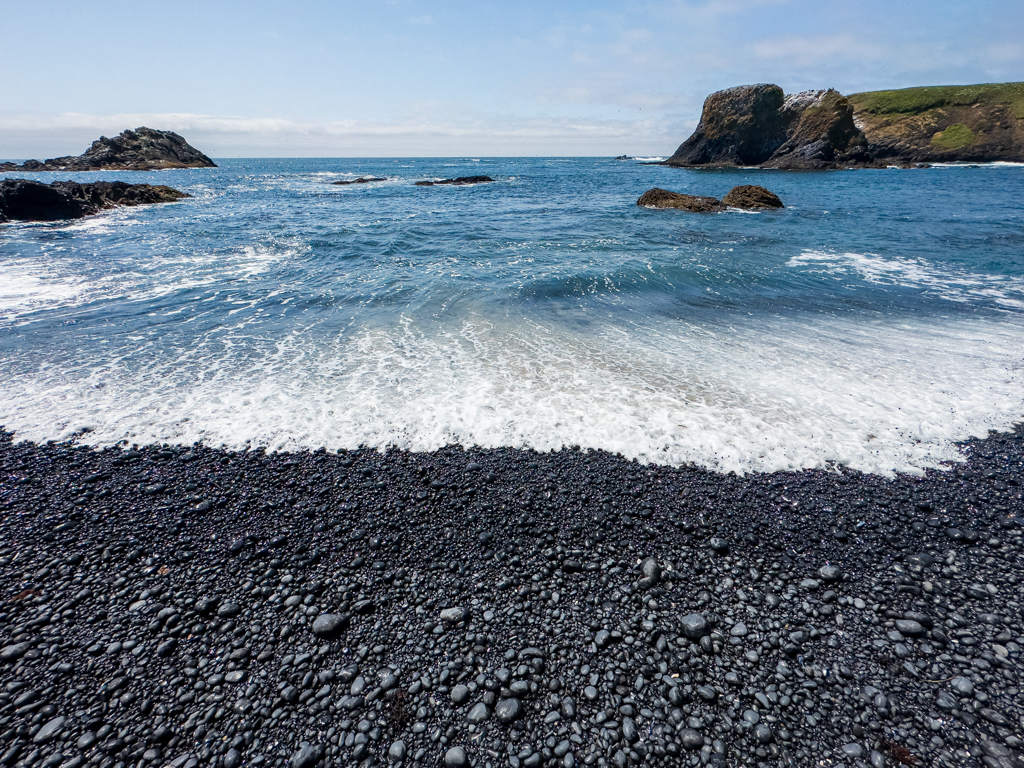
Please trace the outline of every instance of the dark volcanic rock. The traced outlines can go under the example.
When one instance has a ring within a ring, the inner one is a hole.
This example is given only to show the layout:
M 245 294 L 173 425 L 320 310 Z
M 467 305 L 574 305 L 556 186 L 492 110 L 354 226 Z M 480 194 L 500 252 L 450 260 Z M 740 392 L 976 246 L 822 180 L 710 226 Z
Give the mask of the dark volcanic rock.
M 710 95 L 705 101 L 700 122 L 693 135 L 680 146 L 665 164 L 675 166 L 762 166 L 783 169 L 804 169 L 832 167 L 836 164 L 862 159 L 866 144 L 863 134 L 854 123 L 854 109 L 846 98 L 834 90 L 805 92 L 786 96 L 778 85 L 761 84 L 731 88 Z
M 658 188 L 654 188 L 644 193 L 637 201 L 637 205 L 643 207 L 667 209 L 672 208 L 701 213 L 722 211 L 726 208 L 717 198 L 711 197 L 687 195 Z
M 191 196 L 167 186 L 143 184 L 130 184 L 123 182 L 95 182 L 84 184 L 71 181 L 59 181 L 48 184 L 22 179 L 7 179 L 0 181 L 0 222 L 9 220 L 48 221 L 74 219 L 94 214 L 103 209 L 175 201 Z
M 82 155 L 49 159 L 44 162 L 30 160 L 19 166 L 12 163 L 0 163 L 0 171 L 74 171 L 115 170 L 150 170 L 217 167 L 211 159 L 190 145 L 177 133 L 141 127 L 134 130 L 126 130 L 114 138 L 101 137 Z
M 776 195 L 763 187 L 755 185 L 742 185 L 734 187 L 721 201 L 727 206 L 750 210 L 769 208 L 784 208 L 783 203 Z
M 452 179 L 448 179 L 437 181 L 420 181 L 415 183 L 416 186 L 455 185 L 470 185 L 495 181 L 490 176 L 470 176 L 468 177 L 460 177 Z
M 342 180 L 331 182 L 335 185 L 341 185 L 364 184 L 374 182 L 379 182 L 388 180 L 384 177 L 362 177 L 352 180 Z

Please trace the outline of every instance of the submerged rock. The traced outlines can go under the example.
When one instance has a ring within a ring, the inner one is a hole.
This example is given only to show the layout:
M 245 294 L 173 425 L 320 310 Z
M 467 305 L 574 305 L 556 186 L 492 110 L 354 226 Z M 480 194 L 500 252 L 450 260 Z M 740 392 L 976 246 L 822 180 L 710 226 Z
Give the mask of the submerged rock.
M 455 185 L 468 185 L 491 182 L 495 180 L 488 176 L 470 176 L 468 177 L 461 177 L 436 181 L 420 181 L 415 183 L 416 186 Z
M 352 180 L 340 180 L 331 183 L 334 185 L 340 185 L 363 184 L 374 182 L 379 182 L 386 181 L 387 177 L 362 177 Z
M 192 196 L 167 186 L 143 184 L 129 184 L 121 181 L 80 184 L 73 181 L 59 181 L 49 184 L 23 179 L 7 179 L 0 182 L 0 222 L 11 220 L 36 221 L 49 221 L 75 219 L 94 214 L 104 209 L 175 201 Z
M 215 163 L 176 133 L 143 127 L 132 130 L 127 130 L 112 138 L 101 136 L 80 156 L 65 156 L 44 161 L 30 160 L 19 166 L 13 163 L 0 163 L 0 171 L 82 171 L 105 170 L 149 170 L 216 167 Z

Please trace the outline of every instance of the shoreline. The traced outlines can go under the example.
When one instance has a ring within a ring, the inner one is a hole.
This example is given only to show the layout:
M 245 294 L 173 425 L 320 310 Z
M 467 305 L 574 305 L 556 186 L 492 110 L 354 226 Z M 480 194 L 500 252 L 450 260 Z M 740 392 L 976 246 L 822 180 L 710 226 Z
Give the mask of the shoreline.
M 95 768 L 366 764 L 511 766 L 752 765 L 895 765 L 909 754 L 925 765 L 1019 765 L 1024 747 L 1021 583 L 1024 571 L 1024 427 L 965 443 L 965 462 L 947 470 L 889 479 L 848 470 L 728 475 L 693 467 L 647 466 L 599 451 L 446 448 L 429 453 L 372 450 L 271 454 L 176 446 L 97 450 L 65 443 L 17 443 L 0 431 L 0 580 L 0 668 L 9 682 L 0 692 L 0 739 L 5 767 Z

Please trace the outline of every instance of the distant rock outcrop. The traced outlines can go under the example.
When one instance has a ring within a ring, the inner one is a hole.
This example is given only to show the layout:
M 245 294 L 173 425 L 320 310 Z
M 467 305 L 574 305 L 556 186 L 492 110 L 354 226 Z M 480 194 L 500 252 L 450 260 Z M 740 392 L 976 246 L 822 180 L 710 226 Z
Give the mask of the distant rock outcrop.
M 119 181 L 82 184 L 72 181 L 60 181 L 49 184 L 23 179 L 5 179 L 0 182 L 0 222 L 17 220 L 30 221 L 51 221 L 81 218 L 109 208 L 168 202 L 191 197 L 187 194 L 163 185 L 133 184 Z
M 785 95 L 778 85 L 767 84 L 740 86 L 713 93 L 705 100 L 701 120 L 693 133 L 664 164 L 683 167 L 721 167 L 754 166 L 779 169 L 820 169 L 854 167 L 910 166 L 932 162 L 1024 161 L 1024 82 L 973 86 L 943 86 L 863 93 L 846 97 L 832 89 Z
M 448 179 L 437 181 L 420 181 L 415 183 L 416 186 L 455 185 L 467 185 L 491 182 L 495 180 L 488 176 L 471 176 L 469 177 L 460 177 L 452 179 Z
M 749 210 L 776 208 L 783 208 L 782 201 L 773 193 L 763 187 L 752 185 L 742 185 L 733 188 L 720 202 L 716 197 L 687 195 L 658 188 L 649 189 L 638 199 L 636 204 L 642 207 L 666 209 L 673 208 L 699 213 L 719 212 L 731 207 Z
M 212 160 L 186 142 L 184 138 L 173 132 L 141 127 L 135 130 L 127 130 L 113 138 L 102 137 L 93 143 L 85 153 L 76 157 L 69 156 L 42 161 L 30 160 L 19 166 L 10 162 L 0 164 L 0 171 L 34 172 L 39 171 L 60 171 L 75 172 L 101 170 L 151 170 L 216 167 Z

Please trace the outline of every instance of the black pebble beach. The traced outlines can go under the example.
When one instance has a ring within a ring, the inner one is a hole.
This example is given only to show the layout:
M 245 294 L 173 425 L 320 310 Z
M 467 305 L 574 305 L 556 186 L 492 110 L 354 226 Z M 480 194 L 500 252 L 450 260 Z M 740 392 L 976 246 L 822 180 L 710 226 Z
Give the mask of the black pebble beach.
M 640 464 L 607 453 L 569 450 L 546 454 L 511 449 L 274 454 L 163 446 L 97 450 L 68 444 L 19 442 L 0 432 L 0 763 L 7 768 L 209 768 L 387 765 L 495 768 L 671 766 L 1023 766 L 1024 430 L 964 443 L 965 462 L 946 471 L 887 479 L 842 469 L 739 476 Z

